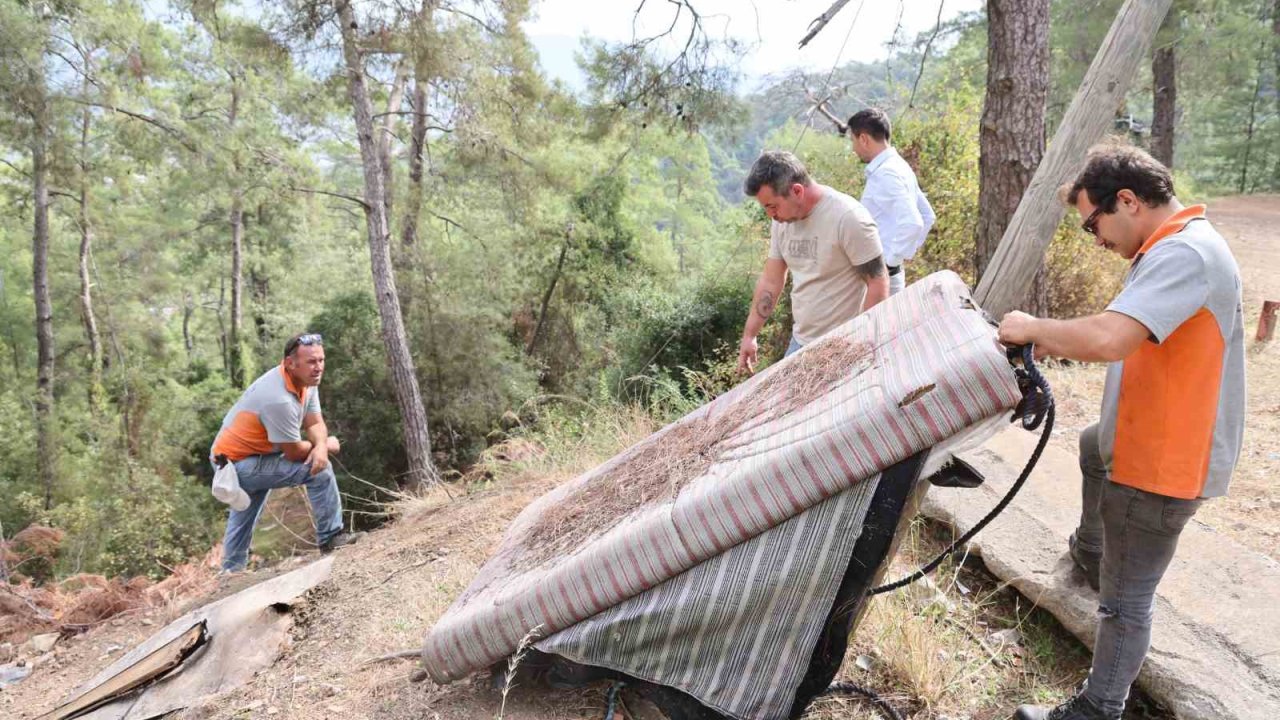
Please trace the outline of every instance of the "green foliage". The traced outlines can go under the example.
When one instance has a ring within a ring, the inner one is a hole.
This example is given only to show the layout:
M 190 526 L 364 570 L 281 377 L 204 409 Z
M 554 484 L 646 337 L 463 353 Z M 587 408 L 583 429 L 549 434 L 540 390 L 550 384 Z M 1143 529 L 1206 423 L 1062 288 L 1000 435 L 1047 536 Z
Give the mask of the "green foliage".
M 619 360 L 608 375 L 610 384 L 632 398 L 638 393 L 646 393 L 653 378 L 675 379 L 682 392 L 690 393 L 694 376 L 686 373 L 707 373 L 715 367 L 727 348 L 731 349 L 736 365 L 737 343 L 745 323 L 754 285 L 754 277 L 743 274 L 704 277 L 697 282 L 685 284 L 678 293 L 665 293 L 654 287 L 633 287 L 619 299 L 618 315 L 628 318 L 615 333 Z
M 0 0 L 0 198 L 11 211 L 0 216 L 0 492 L 0 531 L 7 537 L 31 522 L 52 522 L 68 534 L 55 570 L 153 574 L 216 541 L 226 511 L 209 498 L 207 450 L 242 384 L 276 365 L 284 339 L 306 329 L 324 333 L 330 358 L 322 393 L 328 427 L 345 443 L 338 474 L 350 508 L 369 509 L 396 487 L 405 469 L 399 419 L 371 288 L 360 165 L 344 71 L 330 48 L 337 29 L 313 4 L 178 4 L 161 20 L 137 2 L 54 3 L 39 16 L 31 3 Z M 887 59 L 805 77 L 783 77 L 736 97 L 735 48 L 699 36 L 687 57 L 664 65 L 651 43 L 585 46 L 588 93 L 580 98 L 542 76 L 522 27 L 527 2 L 488 3 L 485 27 L 452 13 L 362 16 L 379 138 L 388 142 L 392 254 L 402 311 L 439 468 L 464 473 L 490 443 L 531 422 L 603 447 L 641 412 L 674 418 L 736 383 L 736 348 L 757 274 L 767 251 L 768 219 L 741 191 L 742 175 L 763 147 L 796 149 L 820 181 L 857 197 L 864 168 L 827 125 L 803 127 L 806 85 L 831 96 L 834 112 L 844 117 L 868 103 L 886 107 L 895 122 L 894 143 L 914 165 L 939 217 L 911 277 L 949 267 L 973 283 L 973 239 L 978 216 L 978 129 L 985 78 L 986 32 L 980 13 L 943 27 L 915 89 L 925 38 L 895 39 Z M 1182 196 L 1276 188 L 1280 180 L 1280 122 L 1270 5 L 1256 0 L 1174 3 L 1182 14 L 1172 33 L 1181 54 L 1177 176 Z M 31 156 L 33 112 L 47 112 L 50 186 L 55 190 L 50 222 L 58 472 L 48 509 L 36 475 Z M 1067 221 L 1049 249 L 1050 301 L 1059 316 L 1096 310 L 1113 290 L 1120 266 Z M 1120 2 L 1054 4 L 1052 123 L 1059 119 Z M 398 74 L 425 88 L 426 135 L 420 187 L 410 177 L 412 104 L 389 105 Z M 91 366 L 77 246 L 86 226 L 94 240 L 85 268 L 103 353 L 101 368 Z M 243 211 L 240 337 L 232 338 L 231 217 Z M 764 359 L 780 358 L 791 330 L 785 301 L 760 337 Z M 1125 110 L 1144 118 L 1151 85 L 1143 69 Z M 77 203 L 86 188 L 87 226 Z

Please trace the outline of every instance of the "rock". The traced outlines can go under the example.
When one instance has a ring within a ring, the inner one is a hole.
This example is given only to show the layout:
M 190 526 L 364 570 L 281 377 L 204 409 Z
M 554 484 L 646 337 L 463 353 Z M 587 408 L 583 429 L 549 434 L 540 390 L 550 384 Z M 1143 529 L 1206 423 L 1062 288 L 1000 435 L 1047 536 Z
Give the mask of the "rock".
M 140 621 L 143 626 L 154 626 L 154 621 L 149 618 L 144 618 Z
M 267 709 L 267 715 L 272 716 L 279 714 L 279 708 L 272 706 Z
M 1274 610 L 1276 597 L 1280 596 L 1280 564 L 1251 551 L 1201 523 L 1192 522 L 1181 533 L 1178 550 L 1157 592 L 1159 605 L 1150 651 L 1137 684 L 1181 720 L 1276 720 L 1280 714 L 1280 654 L 1276 653 L 1275 637 L 1280 637 L 1280 616 Z M 1076 528 L 1080 505 L 1079 457 L 1051 444 L 1015 501 L 978 536 L 987 568 L 1057 619 L 1087 645 L 1096 632 L 1098 598 L 1079 575 L 1065 551 L 1069 534 Z M 923 503 L 922 513 L 947 522 L 959 533 L 969 530 L 1000 498 L 1022 470 L 1039 437 L 1016 428 L 993 437 L 979 449 L 960 454 L 988 479 L 975 489 L 931 488 Z M 1014 646 L 1000 653 L 1014 668 L 1026 665 Z
M 997 645 L 1007 647 L 1020 645 L 1021 641 L 1021 633 L 1015 628 L 1009 628 L 991 633 L 988 638 Z
M 32 651 L 38 654 L 42 654 L 47 653 L 52 650 L 54 646 L 58 641 L 60 637 L 59 633 L 47 633 L 33 636 L 28 640 L 27 645 Z
M 19 682 L 31 674 L 31 668 L 23 665 L 12 664 L 0 665 L 0 689 Z
M 7 642 L 3 643 L 0 643 L 0 663 L 7 663 L 12 661 L 16 654 L 14 647 L 12 643 Z
M 332 697 L 341 694 L 344 690 L 339 686 L 327 683 L 323 683 L 319 685 L 320 692 L 322 697 Z
M 858 655 L 855 661 L 855 666 L 864 671 L 870 671 L 873 666 L 873 660 L 870 656 L 864 655 Z

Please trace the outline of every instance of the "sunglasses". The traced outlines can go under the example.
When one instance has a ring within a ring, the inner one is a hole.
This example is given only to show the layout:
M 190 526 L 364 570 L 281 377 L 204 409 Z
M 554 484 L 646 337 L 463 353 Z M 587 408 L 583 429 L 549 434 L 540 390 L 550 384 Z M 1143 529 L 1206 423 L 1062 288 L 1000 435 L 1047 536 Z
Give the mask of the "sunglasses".
M 1084 221 L 1081 225 L 1081 229 L 1090 235 L 1097 237 L 1097 224 L 1100 216 L 1103 212 L 1103 207 L 1106 203 L 1105 200 L 1096 205 L 1094 210 Z
M 307 346 L 318 345 L 323 346 L 323 338 L 321 334 L 317 333 L 307 333 L 299 336 L 289 341 L 286 346 L 285 351 L 285 357 L 292 355 L 298 346 L 306 345 Z

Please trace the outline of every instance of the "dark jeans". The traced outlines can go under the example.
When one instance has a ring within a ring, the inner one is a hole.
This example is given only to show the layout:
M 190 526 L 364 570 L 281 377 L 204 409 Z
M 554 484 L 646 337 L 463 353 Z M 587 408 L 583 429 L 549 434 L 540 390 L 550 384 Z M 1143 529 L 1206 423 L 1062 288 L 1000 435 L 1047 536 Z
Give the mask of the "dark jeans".
M 1111 482 L 1099 451 L 1097 424 L 1083 431 L 1080 438 L 1080 462 L 1083 478 L 1083 510 L 1076 536 L 1080 549 L 1102 552 L 1097 632 L 1090 675 L 1084 692 L 1099 708 L 1118 718 L 1123 709 L 1131 684 L 1136 680 L 1150 645 L 1156 588 L 1173 558 L 1180 533 L 1203 501 L 1167 497 Z

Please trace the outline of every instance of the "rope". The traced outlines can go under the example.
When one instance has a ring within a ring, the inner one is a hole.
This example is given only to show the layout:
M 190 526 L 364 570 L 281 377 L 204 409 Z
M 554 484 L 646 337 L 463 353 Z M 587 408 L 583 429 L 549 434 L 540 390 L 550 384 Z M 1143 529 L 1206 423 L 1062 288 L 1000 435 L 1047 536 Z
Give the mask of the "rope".
M 620 691 L 627 684 L 622 680 L 615 680 L 606 693 L 606 710 L 603 720 L 615 720 L 616 707 Z
M 1027 345 L 1010 351 L 1011 355 L 1017 353 L 1025 366 L 1016 370 L 1019 387 L 1023 393 L 1023 399 L 1016 408 L 1014 418 L 1021 419 L 1024 428 L 1032 432 L 1043 424 L 1041 436 L 1023 471 L 999 503 L 972 528 L 926 565 L 910 575 L 897 581 L 873 588 L 866 595 L 873 596 L 898 589 L 918 580 L 930 573 L 959 548 L 964 546 L 1008 506 L 1029 477 L 1047 444 L 1054 424 L 1055 410 L 1051 389 L 1047 381 L 1035 366 L 1033 345 Z
M 904 720 L 903 716 L 897 712 L 895 708 L 873 691 L 851 682 L 833 682 L 826 690 L 826 694 L 858 695 L 867 699 L 886 716 L 894 720 Z

